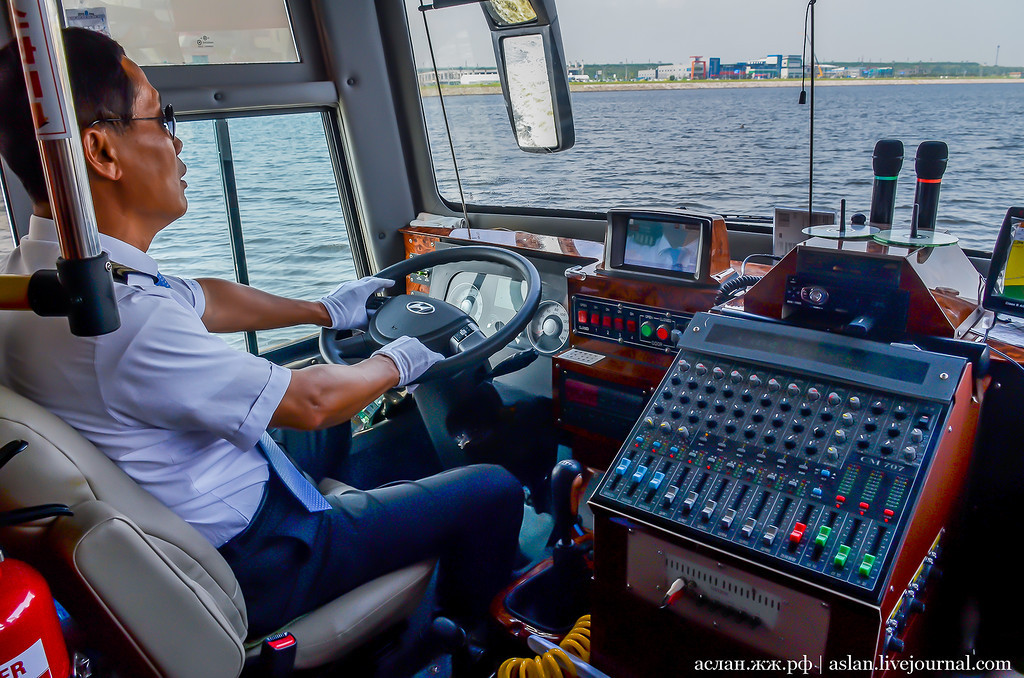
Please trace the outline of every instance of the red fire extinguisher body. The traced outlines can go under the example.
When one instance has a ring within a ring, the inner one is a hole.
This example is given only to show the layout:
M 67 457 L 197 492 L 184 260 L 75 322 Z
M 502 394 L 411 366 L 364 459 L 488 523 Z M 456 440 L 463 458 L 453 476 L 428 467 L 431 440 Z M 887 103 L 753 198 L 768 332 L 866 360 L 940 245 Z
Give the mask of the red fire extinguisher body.
M 0 554 L 0 678 L 68 678 L 70 671 L 70 663 L 52 596 L 44 578 L 27 564 L 17 560 L 5 559 Z

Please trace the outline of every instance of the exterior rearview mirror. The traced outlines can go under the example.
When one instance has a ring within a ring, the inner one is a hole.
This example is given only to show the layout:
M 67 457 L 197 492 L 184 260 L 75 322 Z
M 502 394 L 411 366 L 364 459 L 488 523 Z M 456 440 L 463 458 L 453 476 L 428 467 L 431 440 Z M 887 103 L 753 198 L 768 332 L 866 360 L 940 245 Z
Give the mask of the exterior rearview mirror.
M 549 153 L 570 149 L 575 141 L 567 69 L 557 19 L 554 0 L 485 0 L 480 3 L 491 32 L 499 78 L 511 125 L 519 147 L 526 152 Z M 421 9 L 436 9 L 469 3 L 473 0 L 436 0 L 430 5 L 423 5 Z

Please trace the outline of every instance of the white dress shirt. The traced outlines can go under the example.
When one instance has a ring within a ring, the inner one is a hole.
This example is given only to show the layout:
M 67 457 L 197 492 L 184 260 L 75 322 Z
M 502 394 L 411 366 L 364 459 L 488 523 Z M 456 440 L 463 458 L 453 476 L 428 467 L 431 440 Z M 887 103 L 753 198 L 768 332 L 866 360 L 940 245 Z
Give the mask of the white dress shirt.
M 269 472 L 266 460 L 255 447 L 290 383 L 290 371 L 259 357 L 229 347 L 223 340 L 207 331 L 201 320 L 206 300 L 197 281 L 165 275 L 170 288 L 158 286 L 150 275 L 129 274 L 128 284 L 114 284 L 121 324 L 120 329 L 100 337 L 75 337 L 69 331 L 67 318 L 42 318 L 29 311 L 0 311 L 0 382 L 58 415 L 117 463 L 130 476 L 218 547 L 243 530 L 257 510 Z M 8 274 L 29 274 L 40 269 L 54 269 L 59 250 L 54 222 L 33 216 L 28 233 L 1 268 Z M 122 241 L 100 234 L 101 245 L 113 261 L 155 276 L 158 264 L 146 254 Z

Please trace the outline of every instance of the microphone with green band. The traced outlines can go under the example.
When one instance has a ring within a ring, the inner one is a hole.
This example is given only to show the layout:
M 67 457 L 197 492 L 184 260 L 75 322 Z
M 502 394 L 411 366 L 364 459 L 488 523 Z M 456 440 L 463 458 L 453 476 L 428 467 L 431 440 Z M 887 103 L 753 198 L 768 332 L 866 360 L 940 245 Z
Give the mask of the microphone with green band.
M 871 225 L 886 229 L 891 228 L 893 221 L 898 176 L 902 166 L 904 157 L 904 146 L 900 140 L 892 139 L 882 139 L 877 142 L 874 148 L 872 159 L 874 178 L 869 221 Z

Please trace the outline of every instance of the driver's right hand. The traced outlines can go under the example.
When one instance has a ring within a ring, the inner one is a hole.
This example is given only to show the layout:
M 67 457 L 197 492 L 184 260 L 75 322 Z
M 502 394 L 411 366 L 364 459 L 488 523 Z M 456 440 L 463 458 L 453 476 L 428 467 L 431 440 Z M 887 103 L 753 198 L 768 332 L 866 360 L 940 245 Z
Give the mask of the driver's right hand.
M 400 375 L 398 386 L 403 387 L 420 377 L 428 368 L 445 357 L 441 354 L 429 349 L 417 339 L 403 335 L 372 354 L 373 355 L 385 355 L 395 363 Z

